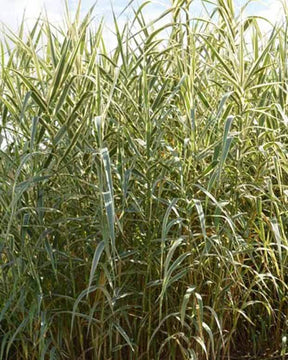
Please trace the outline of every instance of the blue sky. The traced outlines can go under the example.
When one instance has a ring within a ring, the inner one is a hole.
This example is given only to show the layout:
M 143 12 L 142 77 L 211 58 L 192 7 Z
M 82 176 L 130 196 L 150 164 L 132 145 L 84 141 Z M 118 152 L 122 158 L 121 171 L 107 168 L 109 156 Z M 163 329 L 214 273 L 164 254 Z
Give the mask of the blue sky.
M 64 0 L 0 0 L 1 9 L 0 14 L 0 22 L 4 23 L 14 29 L 16 29 L 20 22 L 25 8 L 26 10 L 26 14 L 27 22 L 33 23 L 43 7 L 46 8 L 49 18 L 53 22 L 61 21 L 64 7 Z M 247 14 L 252 14 L 267 17 L 272 21 L 277 21 L 280 4 L 279 0 L 256 0 L 251 3 L 248 8 Z M 107 28 L 111 23 L 111 3 L 117 15 L 126 7 L 130 0 L 98 0 L 94 13 L 97 18 L 105 15 Z M 155 18 L 159 14 L 171 5 L 172 0 L 152 0 L 150 5 L 146 9 L 146 15 L 151 18 Z M 201 4 L 201 0 L 194 0 L 191 8 L 196 17 L 200 14 L 202 8 Z M 83 14 L 94 4 L 95 0 L 82 0 L 82 8 Z M 69 4 L 72 10 L 77 6 L 78 0 L 69 0 Z M 236 0 L 235 5 L 244 4 L 245 0 Z M 135 7 L 143 1 L 140 0 L 134 0 Z M 127 11 L 122 17 L 123 22 L 128 15 Z

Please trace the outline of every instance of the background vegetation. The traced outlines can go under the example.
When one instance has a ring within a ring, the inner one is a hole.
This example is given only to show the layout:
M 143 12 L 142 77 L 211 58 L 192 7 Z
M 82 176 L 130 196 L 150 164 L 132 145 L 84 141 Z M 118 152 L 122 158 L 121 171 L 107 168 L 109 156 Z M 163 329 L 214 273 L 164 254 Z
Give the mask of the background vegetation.
M 287 345 L 288 173 L 288 85 L 288 11 L 283 4 L 284 21 L 264 36 L 255 17 L 244 18 L 241 11 L 235 13 L 232 0 L 218 0 L 209 20 L 193 19 L 189 9 L 191 0 L 175 0 L 167 11 L 152 22 L 145 21 L 145 2 L 120 31 L 115 17 L 116 47 L 111 51 L 103 39 L 103 22 L 91 24 L 92 9 L 84 20 L 80 20 L 80 9 L 72 21 L 67 12 L 65 26 L 56 28 L 41 16 L 27 34 L 24 21 L 17 35 L 7 31 L 0 44 L 1 62 L 0 95 L 1 132 L 0 173 L 1 254 L 0 287 L 0 359 L 34 360 L 77 359 L 150 360 L 155 359 L 287 359 Z

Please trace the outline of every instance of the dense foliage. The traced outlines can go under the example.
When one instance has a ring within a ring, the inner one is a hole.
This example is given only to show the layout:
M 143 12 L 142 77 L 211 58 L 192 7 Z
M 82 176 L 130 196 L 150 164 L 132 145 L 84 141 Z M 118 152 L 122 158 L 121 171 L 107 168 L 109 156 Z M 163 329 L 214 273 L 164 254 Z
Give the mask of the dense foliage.
M 1 119 L 0 186 L 0 262 L 0 359 L 30 360 L 53 359 L 137 360 L 170 359 L 242 359 L 287 358 L 286 338 L 288 330 L 287 266 L 288 254 L 288 47 L 288 12 L 284 5 L 285 21 L 264 34 L 256 17 L 243 17 L 241 12 L 234 12 L 232 0 L 217 0 L 208 20 L 194 19 L 189 9 L 192 0 L 175 0 L 169 9 L 153 22 L 144 20 L 145 2 L 122 29 L 115 18 L 116 47 L 111 51 L 103 39 L 103 23 L 92 22 L 92 11 L 81 21 L 78 10 L 73 22 L 66 13 L 65 27 L 54 27 L 42 16 L 28 33 L 24 21 L 17 36 L 8 30 L 1 41 L 0 112 Z

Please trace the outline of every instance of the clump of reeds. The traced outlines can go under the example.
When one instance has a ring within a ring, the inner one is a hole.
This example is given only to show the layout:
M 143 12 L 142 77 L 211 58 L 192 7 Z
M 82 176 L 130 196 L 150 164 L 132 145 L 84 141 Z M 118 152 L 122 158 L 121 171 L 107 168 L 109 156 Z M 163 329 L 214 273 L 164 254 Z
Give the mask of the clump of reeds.
M 287 358 L 287 333 L 288 131 L 288 87 L 287 10 L 283 24 L 274 26 L 268 34 L 263 34 L 256 17 L 244 17 L 234 10 L 232 0 L 218 0 L 209 20 L 195 19 L 189 10 L 191 0 L 173 1 L 170 9 L 157 19 L 147 22 L 143 14 L 144 3 L 121 30 L 115 17 L 116 47 L 111 50 L 103 38 L 103 22 L 91 24 L 91 12 L 81 21 L 78 11 L 72 22 L 67 15 L 64 28 L 53 27 L 46 18 L 40 17 L 28 34 L 23 22 L 18 35 L 7 31 L 1 42 L 0 112 L 2 145 L 0 155 L 1 273 L 0 282 L 0 359 L 30 360 L 79 359 L 109 360 L 198 359 L 265 359 L 272 355 L 283 360 Z

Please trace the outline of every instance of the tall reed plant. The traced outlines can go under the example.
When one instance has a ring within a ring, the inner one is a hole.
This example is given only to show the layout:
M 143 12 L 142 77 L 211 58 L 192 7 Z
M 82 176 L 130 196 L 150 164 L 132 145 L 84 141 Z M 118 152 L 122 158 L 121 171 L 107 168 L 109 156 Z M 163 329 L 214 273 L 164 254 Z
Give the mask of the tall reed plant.
M 122 28 L 114 15 L 115 46 L 112 50 L 103 31 L 105 21 L 93 21 L 93 9 L 82 19 L 79 6 L 74 18 L 66 12 L 65 25 L 56 27 L 41 15 L 29 31 L 23 22 L 17 34 L 7 30 L 0 43 L 0 133 L 2 142 L 0 154 L 0 360 L 85 360 L 148 360 L 165 359 L 202 360 L 287 358 L 288 298 L 287 290 L 288 230 L 288 9 L 283 4 L 284 20 L 263 34 L 258 17 L 244 17 L 245 4 L 239 12 L 231 0 L 216 0 L 207 19 L 195 17 L 191 11 L 192 0 L 173 0 L 169 9 L 152 21 L 144 15 L 149 2 L 144 2 Z

